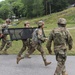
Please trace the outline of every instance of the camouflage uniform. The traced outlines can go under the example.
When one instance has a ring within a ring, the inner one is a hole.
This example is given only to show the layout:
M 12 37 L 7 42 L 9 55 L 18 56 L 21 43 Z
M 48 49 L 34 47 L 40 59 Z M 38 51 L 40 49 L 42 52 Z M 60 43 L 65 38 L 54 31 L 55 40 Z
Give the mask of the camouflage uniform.
M 17 56 L 17 65 L 21 59 L 23 59 L 24 57 L 21 57 L 22 54 L 23 54 L 23 52 L 27 49 L 28 52 L 30 49 L 31 45 L 30 45 L 31 39 L 30 38 L 22 40 L 23 46 L 19 52 Z M 25 28 L 29 28 L 30 23 L 27 21 L 24 23 Z M 27 55 L 25 57 L 30 58 L 29 55 Z M 28 49 L 27 48 L 28 48 Z
M 8 26 L 10 22 L 9 23 L 10 19 L 6 19 L 6 24 L 4 24 L 2 25 L 2 29 L 4 29 L 4 31 L 2 39 L 2 43 L 0 47 L 0 52 L 5 46 L 4 53 L 5 54 L 7 54 L 7 52 L 6 52 L 9 47 L 10 49 L 11 43 L 10 38 L 8 34 L 8 31 L 7 33 L 8 29 Z M 6 31 L 6 30 L 7 30 L 7 31 Z
M 68 45 L 70 51 L 72 47 L 72 38 L 69 32 L 66 28 L 65 26 L 66 24 L 66 19 L 62 18 L 59 18 L 58 23 L 58 28 L 53 29 L 50 34 L 49 37 L 49 39 L 46 46 L 50 54 L 52 52 L 51 49 L 51 44 L 53 40 L 54 47 L 54 51 L 56 56 L 57 64 L 56 70 L 54 74 L 55 75 L 62 75 L 60 74 L 64 75 L 68 75 L 66 72 L 65 63 L 67 56 L 67 47 Z
M 27 51 L 30 50 L 30 39 L 24 39 L 26 40 L 22 40 L 23 46 L 18 54 L 18 57 L 21 57 L 22 53 L 27 49 L 25 48 L 28 48 Z
M 31 46 L 32 44 L 31 50 L 28 51 L 28 53 L 29 55 L 33 53 L 36 49 L 40 52 L 44 62 L 45 66 L 49 65 L 51 62 L 47 62 L 44 54 L 44 50 L 42 46 L 42 43 L 48 38 L 45 38 L 43 34 L 41 26 L 42 28 L 43 24 L 44 26 L 43 21 L 39 21 L 38 28 L 34 30 L 32 37 L 32 42 Z M 37 31 L 36 36 L 37 34 L 36 38 L 34 32 Z

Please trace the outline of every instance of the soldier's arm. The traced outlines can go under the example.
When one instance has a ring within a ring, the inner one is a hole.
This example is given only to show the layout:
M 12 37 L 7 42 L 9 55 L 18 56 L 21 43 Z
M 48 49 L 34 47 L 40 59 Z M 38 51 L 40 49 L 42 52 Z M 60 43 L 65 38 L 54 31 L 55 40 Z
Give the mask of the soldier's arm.
M 69 31 L 68 30 L 67 37 L 67 42 L 69 50 L 71 50 L 73 45 L 73 40 L 71 35 Z
M 51 46 L 53 38 L 53 31 L 49 34 L 49 38 L 47 42 L 46 47 L 49 53 L 51 54 L 52 53 Z
M 38 32 L 38 39 L 42 41 L 45 41 L 46 40 L 45 36 L 44 38 L 41 30 L 38 30 L 37 34 Z

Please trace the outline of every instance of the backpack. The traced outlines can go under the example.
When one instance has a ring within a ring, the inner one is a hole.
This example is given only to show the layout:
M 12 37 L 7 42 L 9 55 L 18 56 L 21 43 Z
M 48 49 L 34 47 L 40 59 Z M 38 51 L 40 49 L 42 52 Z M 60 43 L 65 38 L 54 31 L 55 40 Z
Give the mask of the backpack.
M 54 41 L 55 45 L 61 45 L 66 43 L 66 34 L 64 29 L 55 29 L 54 32 Z
M 37 30 L 36 28 L 32 34 L 32 41 L 37 42 L 38 42 L 38 27 Z

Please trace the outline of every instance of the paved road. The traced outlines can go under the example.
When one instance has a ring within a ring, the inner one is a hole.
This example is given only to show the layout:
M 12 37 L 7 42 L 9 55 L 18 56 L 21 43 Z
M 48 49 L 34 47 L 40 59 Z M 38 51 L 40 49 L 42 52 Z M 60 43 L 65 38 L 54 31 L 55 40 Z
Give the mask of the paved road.
M 40 55 L 32 55 L 32 58 L 30 59 L 24 58 L 26 59 L 21 60 L 19 64 L 16 64 L 16 55 L 0 55 L 0 75 L 54 75 L 54 73 L 56 66 L 56 62 L 54 54 L 53 56 L 51 55 L 46 56 L 48 61 L 52 61 L 52 64 L 48 66 L 45 67 L 41 57 Z M 75 75 L 75 56 L 68 56 L 67 58 L 66 67 L 69 75 Z

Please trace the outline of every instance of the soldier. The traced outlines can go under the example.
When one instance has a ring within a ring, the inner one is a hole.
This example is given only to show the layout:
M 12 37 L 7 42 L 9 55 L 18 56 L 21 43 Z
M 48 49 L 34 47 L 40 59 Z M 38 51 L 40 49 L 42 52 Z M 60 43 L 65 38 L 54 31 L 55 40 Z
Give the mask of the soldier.
M 49 36 L 49 39 L 46 46 L 50 54 L 52 53 L 51 46 L 53 40 L 54 48 L 54 52 L 56 56 L 57 65 L 54 75 L 62 75 L 60 74 L 64 75 L 68 75 L 66 71 L 65 64 L 65 63 L 67 56 L 67 45 L 70 51 L 72 48 L 72 41 L 73 41 L 71 36 L 69 32 L 66 28 L 66 19 L 62 18 L 59 18 L 58 23 L 58 27 L 52 30 Z
M 7 49 L 10 48 L 11 45 L 11 42 L 8 34 L 8 25 L 10 25 L 11 21 L 10 19 L 6 19 L 6 23 L 2 25 L 2 29 L 4 29 L 4 31 L 3 31 L 2 43 L 0 47 L 0 52 L 4 48 L 4 52 L 3 52 L 4 54 L 9 54 L 7 53 Z M 5 47 L 5 48 L 4 47 Z
M 43 32 L 44 31 L 42 31 L 44 26 L 44 22 L 43 21 L 39 21 L 38 24 L 38 28 L 35 29 L 32 35 L 32 45 L 31 43 L 32 46 L 30 50 L 28 51 L 28 55 L 32 54 L 36 49 L 40 52 L 44 62 L 45 66 L 49 65 L 50 63 L 51 65 L 51 62 L 47 62 L 47 61 L 44 54 L 44 50 L 42 46 L 42 43 L 46 41 L 47 39 L 48 38 L 44 37 Z
M 17 64 L 18 64 L 20 60 L 24 58 L 24 57 L 21 57 L 22 53 L 26 50 L 27 47 L 29 49 L 26 51 L 30 50 L 30 39 L 29 38 L 27 39 L 22 40 L 23 46 L 17 56 Z M 27 20 L 24 24 L 25 29 L 26 28 L 29 28 L 30 26 L 30 24 Z M 32 58 L 28 55 L 25 56 L 25 57 L 30 58 Z

